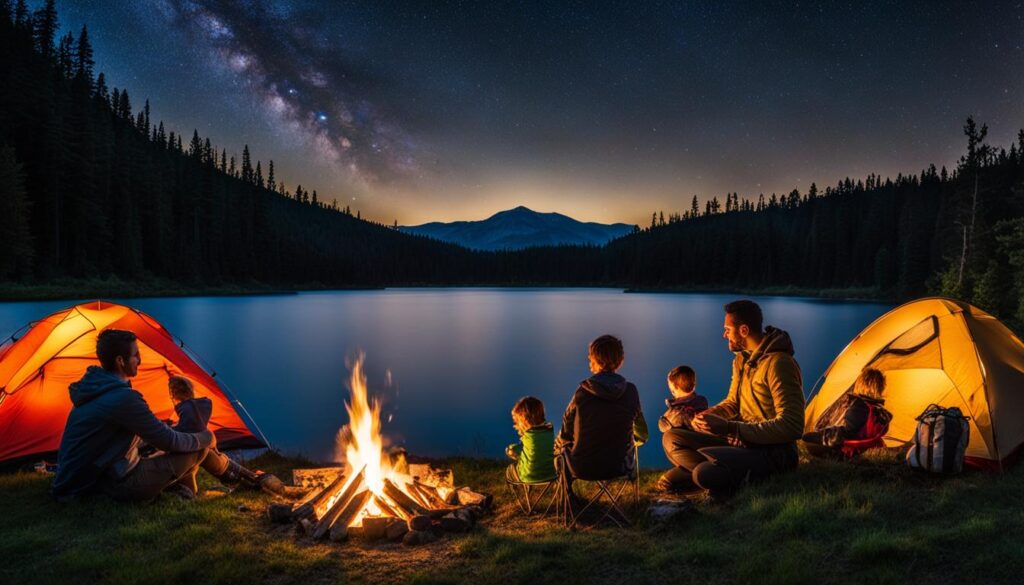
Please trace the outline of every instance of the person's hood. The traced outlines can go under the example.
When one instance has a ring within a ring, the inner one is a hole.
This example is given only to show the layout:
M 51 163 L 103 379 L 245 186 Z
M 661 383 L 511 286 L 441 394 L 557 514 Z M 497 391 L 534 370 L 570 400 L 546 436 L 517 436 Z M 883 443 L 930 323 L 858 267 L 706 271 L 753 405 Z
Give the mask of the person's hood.
M 533 426 L 525 431 L 527 433 L 540 432 L 548 432 L 553 431 L 553 424 L 550 422 L 545 422 L 538 425 Z
M 207 424 L 212 414 L 213 406 L 211 399 L 207 397 L 200 397 L 181 402 L 174 408 L 179 417 L 183 415 L 183 411 L 187 410 L 194 410 L 202 424 Z
M 593 395 L 606 400 L 615 400 L 621 397 L 625 392 L 628 386 L 628 381 L 622 376 L 616 373 L 610 372 L 602 372 L 594 375 L 580 384 L 580 388 Z
M 785 353 L 790 355 L 794 355 L 794 348 L 789 334 L 785 331 L 770 326 L 765 329 L 765 335 L 762 341 L 746 360 L 746 365 L 753 368 L 756 367 L 760 359 L 772 353 Z
M 122 389 L 131 389 L 130 383 L 98 366 L 93 365 L 88 367 L 85 374 L 80 380 L 69 385 L 70 398 L 74 406 L 81 406 L 109 392 Z
M 692 392 L 690 396 L 679 398 L 674 398 L 666 400 L 666 405 L 671 408 L 687 406 L 695 402 L 699 402 L 703 397 L 696 392 Z

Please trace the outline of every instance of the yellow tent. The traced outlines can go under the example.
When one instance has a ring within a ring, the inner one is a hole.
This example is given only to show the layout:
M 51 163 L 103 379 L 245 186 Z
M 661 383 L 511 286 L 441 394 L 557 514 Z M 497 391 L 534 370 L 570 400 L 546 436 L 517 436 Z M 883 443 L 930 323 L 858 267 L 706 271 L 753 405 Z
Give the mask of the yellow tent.
M 970 418 L 970 437 L 965 462 L 976 467 L 1002 470 L 1016 454 L 1024 439 L 1024 344 L 1000 321 L 977 308 L 963 302 L 942 298 L 927 298 L 905 304 L 880 317 L 850 342 L 826 371 L 806 410 L 805 430 L 812 430 L 819 416 L 851 387 L 862 369 L 869 366 L 882 370 L 886 376 L 886 408 L 894 415 L 885 444 L 895 446 L 911 441 L 916 427 L 915 418 L 931 403 L 946 407 L 957 406 Z

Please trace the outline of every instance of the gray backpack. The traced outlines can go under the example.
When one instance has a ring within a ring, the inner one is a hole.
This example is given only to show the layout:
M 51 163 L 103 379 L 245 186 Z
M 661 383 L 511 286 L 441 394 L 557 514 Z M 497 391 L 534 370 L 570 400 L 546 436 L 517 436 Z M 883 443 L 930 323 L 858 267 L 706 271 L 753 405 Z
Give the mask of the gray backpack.
M 905 459 L 910 467 L 938 474 L 955 474 L 962 471 L 964 456 L 969 440 L 969 418 L 964 416 L 958 407 L 943 408 L 933 404 L 928 406 L 922 414 L 916 418 L 918 425 Z

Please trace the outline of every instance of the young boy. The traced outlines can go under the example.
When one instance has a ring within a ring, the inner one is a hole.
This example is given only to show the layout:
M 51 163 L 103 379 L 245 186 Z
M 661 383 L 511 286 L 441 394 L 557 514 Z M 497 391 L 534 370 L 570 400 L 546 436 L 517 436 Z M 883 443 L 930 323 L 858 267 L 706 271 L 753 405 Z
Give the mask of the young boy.
M 589 344 L 588 359 L 592 376 L 580 383 L 564 413 L 562 426 L 556 442 L 556 450 L 562 457 L 556 460 L 562 474 L 570 484 L 573 478 L 588 479 L 605 479 L 633 473 L 634 449 L 648 439 L 648 428 L 642 413 L 637 387 L 616 372 L 625 360 L 622 342 L 614 336 L 602 335 Z
M 880 370 L 868 367 L 863 369 L 854 384 L 852 392 L 848 392 L 824 411 L 815 426 L 815 430 L 804 435 L 803 440 L 807 445 L 809 453 L 820 456 L 835 455 L 843 451 L 844 442 L 873 438 L 869 435 L 886 432 L 892 416 L 884 407 L 885 376 Z
M 554 443 L 553 425 L 545 420 L 545 412 L 543 402 L 531 395 L 518 400 L 511 412 L 514 426 L 520 437 L 521 443 L 509 445 L 505 453 L 516 462 L 509 465 L 506 474 L 508 480 L 517 482 L 534 483 L 549 481 L 555 477 L 555 470 L 553 461 Z
M 663 433 L 673 428 L 683 428 L 692 430 L 691 423 L 694 416 L 708 408 L 708 403 L 706 398 L 696 392 L 696 373 L 690 366 L 682 365 L 674 368 L 668 374 L 667 380 L 672 399 L 666 399 L 667 410 L 659 420 L 659 430 Z

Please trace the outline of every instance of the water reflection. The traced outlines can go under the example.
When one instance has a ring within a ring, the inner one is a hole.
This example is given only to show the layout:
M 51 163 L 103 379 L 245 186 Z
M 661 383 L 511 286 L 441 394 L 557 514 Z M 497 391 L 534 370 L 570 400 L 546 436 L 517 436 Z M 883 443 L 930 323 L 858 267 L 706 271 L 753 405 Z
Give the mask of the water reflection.
M 515 440 L 509 412 L 515 400 L 530 393 L 542 399 L 555 426 L 579 381 L 587 376 L 586 348 L 590 340 L 606 332 L 623 338 L 627 357 L 621 373 L 637 384 L 653 433 L 651 446 L 641 450 L 643 465 L 666 466 L 655 424 L 667 395 L 665 376 L 670 368 L 685 363 L 697 369 L 700 390 L 713 402 L 723 398 L 728 386 L 731 356 L 722 337 L 722 305 L 735 295 L 626 294 L 612 289 L 397 289 L 382 291 L 352 291 L 273 296 L 136 299 L 121 301 L 151 314 L 202 357 L 243 402 L 269 438 L 280 448 L 320 458 L 331 456 L 335 431 L 345 420 L 346 357 L 364 349 L 370 388 L 385 399 L 385 435 L 418 454 L 436 456 L 451 454 L 501 456 L 505 445 Z M 836 354 L 866 325 L 889 309 L 888 305 L 848 302 L 821 302 L 813 299 L 754 297 L 764 308 L 766 323 L 790 331 L 808 391 Z M 7 333 L 73 302 L 0 303 L 0 333 Z M 393 384 L 386 388 L 385 371 L 392 371 Z

